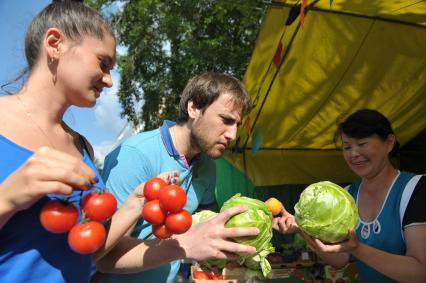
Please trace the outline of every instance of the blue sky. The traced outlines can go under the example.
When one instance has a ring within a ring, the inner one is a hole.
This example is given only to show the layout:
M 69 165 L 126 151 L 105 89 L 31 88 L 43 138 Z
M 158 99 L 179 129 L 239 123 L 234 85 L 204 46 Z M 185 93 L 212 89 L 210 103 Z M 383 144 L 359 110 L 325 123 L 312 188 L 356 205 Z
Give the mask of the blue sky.
M 117 71 L 113 70 L 112 75 L 114 84 L 112 88 L 104 90 L 95 107 L 91 108 L 83 108 L 71 107 L 66 113 L 64 118 L 68 125 L 86 137 L 94 147 L 96 157 L 103 161 L 104 156 L 116 146 L 117 137 L 120 132 L 125 126 L 126 122 L 120 118 L 121 107 L 119 103 L 116 95 L 119 84 L 119 75 Z M 24 50 L 24 38 L 27 27 L 32 18 L 44 7 L 52 1 L 50 0 L 0 0 L 0 34 L 2 38 L 0 46 L 0 85 L 13 80 L 26 65 Z M 0 94 L 5 94 L 1 90 Z

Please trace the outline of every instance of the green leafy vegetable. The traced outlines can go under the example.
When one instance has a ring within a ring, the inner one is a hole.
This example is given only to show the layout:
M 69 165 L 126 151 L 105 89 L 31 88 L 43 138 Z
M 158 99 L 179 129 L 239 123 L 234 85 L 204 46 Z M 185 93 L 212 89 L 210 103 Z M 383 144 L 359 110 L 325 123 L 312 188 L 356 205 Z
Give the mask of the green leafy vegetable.
M 353 228 L 357 225 L 358 219 L 358 211 L 353 198 L 347 191 L 338 185 L 328 181 L 325 181 L 312 184 L 303 191 L 298 202 L 295 206 L 295 219 L 300 229 L 306 233 L 327 243 L 338 243 L 348 238 L 348 230 Z
M 225 227 L 229 228 L 238 227 L 254 227 L 258 228 L 260 232 L 257 236 L 237 237 L 233 238 L 233 240 L 239 243 L 256 247 L 256 253 L 252 255 L 253 254 L 238 253 L 239 259 L 237 260 L 239 264 L 255 270 L 261 270 L 264 277 L 271 271 L 271 267 L 266 258 L 268 254 L 274 252 L 274 248 L 270 242 L 273 233 L 272 230 L 272 215 L 265 203 L 259 200 L 241 196 L 240 194 L 236 194 L 222 205 L 221 212 L 231 207 L 241 205 L 245 205 L 249 208 L 244 212 L 233 216 L 225 223 Z M 193 215 L 193 226 L 208 219 L 216 215 L 214 211 L 204 210 Z M 200 262 L 200 265 L 207 267 L 217 266 L 221 268 L 225 266 L 227 260 L 214 259 Z
M 237 227 L 255 227 L 259 229 L 260 233 L 256 236 L 238 237 L 232 239 L 239 243 L 256 247 L 256 254 L 253 255 L 241 253 L 239 255 L 241 264 L 248 260 L 258 262 L 258 266 L 260 266 L 265 277 L 271 271 L 271 267 L 265 256 L 274 251 L 274 250 L 270 242 L 273 234 L 272 229 L 272 215 L 268 208 L 264 202 L 253 198 L 243 197 L 239 194 L 236 194 L 222 205 L 221 212 L 231 207 L 241 205 L 245 205 L 249 208 L 247 210 L 230 218 L 224 226 L 228 228 Z

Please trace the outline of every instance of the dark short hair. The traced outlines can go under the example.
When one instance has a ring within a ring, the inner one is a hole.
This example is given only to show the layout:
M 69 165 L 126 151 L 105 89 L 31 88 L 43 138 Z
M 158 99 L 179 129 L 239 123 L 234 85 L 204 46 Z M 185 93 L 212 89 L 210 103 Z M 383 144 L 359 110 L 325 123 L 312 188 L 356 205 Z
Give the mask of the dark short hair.
M 357 138 L 357 139 L 369 137 L 375 135 L 377 135 L 381 140 L 385 141 L 390 134 L 394 134 L 390 121 L 382 114 L 376 110 L 366 109 L 362 109 L 357 111 L 352 114 L 339 124 L 338 129 L 339 135 L 344 134 L 352 138 Z M 389 158 L 396 156 L 399 152 L 399 143 L 397 140 L 392 150 L 389 154 Z
M 239 80 L 232 76 L 227 74 L 211 72 L 208 72 L 194 77 L 188 82 L 181 96 L 177 121 L 177 123 L 185 123 L 189 118 L 187 106 L 189 101 L 192 100 L 196 106 L 204 112 L 212 103 L 218 99 L 220 95 L 225 93 L 230 95 L 233 102 L 242 109 L 242 116 L 248 113 L 251 107 L 251 102 L 249 94 L 243 84 Z
M 43 36 L 48 29 L 52 27 L 58 27 L 69 39 L 77 41 L 86 35 L 90 35 L 102 40 L 107 33 L 115 39 L 114 34 L 110 26 L 102 16 L 96 11 L 87 6 L 82 3 L 68 0 L 68 1 L 63 0 L 61 1 L 54 1 L 46 7 L 33 18 L 27 30 L 25 38 L 25 53 L 29 70 L 31 71 L 39 59 Z

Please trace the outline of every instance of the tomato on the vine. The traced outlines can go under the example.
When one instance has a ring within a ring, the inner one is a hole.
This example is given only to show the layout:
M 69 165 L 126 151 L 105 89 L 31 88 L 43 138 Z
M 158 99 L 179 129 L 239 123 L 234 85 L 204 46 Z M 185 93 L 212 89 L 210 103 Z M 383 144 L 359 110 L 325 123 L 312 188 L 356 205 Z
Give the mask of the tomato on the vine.
M 148 202 L 143 206 L 142 213 L 143 218 L 148 222 L 154 225 L 158 225 L 163 224 L 165 219 L 167 215 L 167 213 L 162 206 L 162 205 L 159 200 L 153 200 Z
M 65 201 L 57 200 L 52 200 L 44 204 L 41 210 L 39 217 L 41 224 L 44 228 L 50 232 L 55 233 L 63 233 L 67 232 L 77 223 L 78 217 L 78 211 L 76 207 L 71 203 Z
M 193 271 L 193 277 L 194 279 L 203 280 L 211 280 L 210 276 L 205 272 L 203 271 Z
M 144 194 L 145 198 L 149 201 L 157 199 L 159 199 L 159 195 L 161 190 L 168 185 L 167 184 L 163 179 L 162 179 L 158 177 L 156 177 L 149 179 L 144 185 Z
M 178 185 L 172 184 L 167 186 L 160 191 L 159 199 L 163 206 L 165 210 L 166 210 L 172 213 L 181 211 L 182 210 L 186 203 L 187 199 L 185 191 L 180 187 Z
M 68 235 L 68 243 L 72 250 L 77 253 L 84 254 L 89 254 L 94 252 L 98 250 L 104 243 L 106 235 L 105 228 L 101 223 L 93 221 L 88 221 L 90 222 L 81 223 L 74 226 L 70 231 Z
M 113 215 L 117 208 L 117 201 L 115 197 L 109 192 L 91 192 L 85 196 L 82 200 L 82 208 L 84 212 L 86 217 L 94 221 L 98 221 L 100 222 L 104 221 L 108 219 Z
M 165 225 L 169 231 L 175 234 L 181 234 L 185 232 L 191 227 L 192 223 L 192 216 L 189 212 L 185 210 L 181 210 L 180 212 L 172 213 L 167 216 L 165 221 Z
M 159 224 L 161 225 L 152 225 L 152 229 L 153 233 L 157 238 L 161 239 L 165 239 L 169 238 L 172 234 L 167 228 L 164 224 Z

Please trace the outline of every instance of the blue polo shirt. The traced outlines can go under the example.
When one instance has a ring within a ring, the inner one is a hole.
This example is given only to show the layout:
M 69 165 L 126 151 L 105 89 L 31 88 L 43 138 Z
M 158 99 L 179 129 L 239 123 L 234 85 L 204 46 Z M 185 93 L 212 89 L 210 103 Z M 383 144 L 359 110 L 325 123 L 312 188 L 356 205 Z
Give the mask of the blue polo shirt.
M 166 120 L 159 129 L 140 133 L 129 138 L 105 158 L 103 176 L 110 191 L 115 195 L 120 206 L 138 185 L 164 172 L 171 171 L 178 171 L 183 182 L 179 185 L 187 192 L 187 202 L 184 209 L 192 213 L 201 205 L 206 206 L 215 204 L 215 182 L 216 168 L 213 160 L 203 153 L 189 162 L 176 149 L 173 144 L 169 129 L 176 123 Z M 105 282 L 142 282 L 146 283 L 173 282 L 179 268 L 180 262 L 175 261 L 165 265 L 139 273 L 127 274 L 108 274 Z M 154 238 L 150 224 L 140 218 L 131 235 L 140 239 L 150 239 Z

